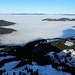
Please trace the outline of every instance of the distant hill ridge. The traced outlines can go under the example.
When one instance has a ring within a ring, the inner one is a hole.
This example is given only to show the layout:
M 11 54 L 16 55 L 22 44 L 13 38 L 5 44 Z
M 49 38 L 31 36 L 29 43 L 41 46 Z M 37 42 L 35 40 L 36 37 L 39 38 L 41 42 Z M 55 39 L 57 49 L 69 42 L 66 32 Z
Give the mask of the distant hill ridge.
M 48 18 L 41 20 L 44 21 L 75 21 L 75 19 L 74 18 L 70 19 L 72 18 L 61 18 L 57 19 Z

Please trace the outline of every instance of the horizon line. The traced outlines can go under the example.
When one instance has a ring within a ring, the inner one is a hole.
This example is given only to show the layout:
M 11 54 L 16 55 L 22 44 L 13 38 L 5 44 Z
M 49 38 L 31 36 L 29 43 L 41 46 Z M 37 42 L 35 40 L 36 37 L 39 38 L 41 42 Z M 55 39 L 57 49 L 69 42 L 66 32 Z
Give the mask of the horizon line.
M 53 13 L 48 14 L 50 13 L 34 13 L 36 12 L 32 13 L 21 13 L 17 12 L 19 13 L 0 13 L 0 15 L 75 15 L 75 13 L 54 13 L 52 14 Z

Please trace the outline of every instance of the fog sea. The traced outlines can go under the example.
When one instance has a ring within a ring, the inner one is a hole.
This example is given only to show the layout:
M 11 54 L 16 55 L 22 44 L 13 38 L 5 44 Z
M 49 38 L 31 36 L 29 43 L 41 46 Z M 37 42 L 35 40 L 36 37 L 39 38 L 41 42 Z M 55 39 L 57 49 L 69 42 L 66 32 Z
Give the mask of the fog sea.
M 68 37 L 75 36 L 75 29 L 72 27 L 75 26 L 75 21 L 42 21 L 42 19 L 51 18 L 56 18 L 54 19 L 63 18 L 75 18 L 75 16 L 65 15 L 0 15 L 0 20 L 4 20 L 13 22 L 17 23 L 15 25 L 5 26 L 2 27 L 7 28 L 11 28 L 17 30 L 16 32 L 13 32 L 9 34 L 7 34 L 1 35 L 0 33 L 0 43 L 3 44 L 24 44 L 31 41 L 38 39 L 42 39 L 53 38 L 64 38 Z

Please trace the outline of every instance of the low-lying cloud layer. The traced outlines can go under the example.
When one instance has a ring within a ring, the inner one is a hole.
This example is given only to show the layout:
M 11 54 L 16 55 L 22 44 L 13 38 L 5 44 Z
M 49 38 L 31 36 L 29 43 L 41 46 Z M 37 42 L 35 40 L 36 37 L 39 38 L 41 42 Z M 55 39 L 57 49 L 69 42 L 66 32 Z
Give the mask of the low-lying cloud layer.
M 48 15 L 36 16 L 32 15 L 28 16 L 29 15 L 25 16 L 27 15 L 0 15 L 0 19 L 3 19 L 9 21 L 17 23 L 15 25 L 4 27 L 7 28 L 11 28 L 17 30 L 17 31 L 10 34 L 0 35 L 0 40 L 2 44 L 24 44 L 35 39 L 40 38 L 52 38 L 61 37 L 62 36 L 63 38 L 62 34 L 63 36 L 63 31 L 67 29 L 72 29 L 72 26 L 74 26 L 75 22 L 47 22 L 49 21 L 45 22 L 47 21 L 42 21 L 43 18 L 47 18 L 49 17 L 53 18 L 51 17 L 56 18 L 65 17 L 63 16 L 57 15 L 53 16 L 55 15 L 51 16 L 53 15 Z

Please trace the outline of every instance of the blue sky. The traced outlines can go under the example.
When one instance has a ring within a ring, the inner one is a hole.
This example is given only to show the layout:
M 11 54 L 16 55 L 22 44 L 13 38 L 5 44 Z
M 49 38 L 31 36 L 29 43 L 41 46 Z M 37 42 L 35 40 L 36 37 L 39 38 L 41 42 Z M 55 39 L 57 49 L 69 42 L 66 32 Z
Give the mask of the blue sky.
M 75 14 L 75 0 L 0 0 L 0 13 L 42 13 L 57 14 Z

